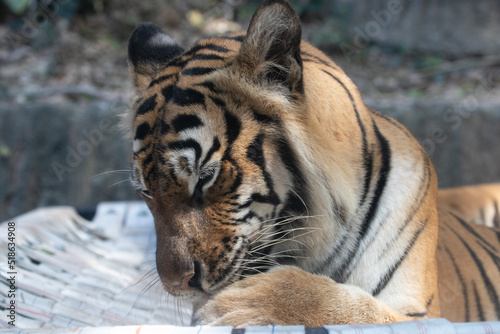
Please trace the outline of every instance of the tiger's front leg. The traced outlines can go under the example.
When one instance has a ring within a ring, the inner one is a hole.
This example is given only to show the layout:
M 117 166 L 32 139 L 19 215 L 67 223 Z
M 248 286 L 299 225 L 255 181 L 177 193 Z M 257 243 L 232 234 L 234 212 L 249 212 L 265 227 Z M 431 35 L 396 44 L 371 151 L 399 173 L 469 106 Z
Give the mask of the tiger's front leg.
M 256 275 L 235 283 L 226 288 L 216 295 L 199 311 L 198 316 L 202 324 L 218 326 L 224 325 L 236 327 L 256 326 L 273 324 L 284 325 L 303 325 L 307 327 L 317 327 L 329 324 L 387 323 L 400 321 L 413 320 L 407 316 L 396 311 L 356 286 L 337 283 L 326 277 L 314 275 L 295 267 L 285 266 L 266 273 Z

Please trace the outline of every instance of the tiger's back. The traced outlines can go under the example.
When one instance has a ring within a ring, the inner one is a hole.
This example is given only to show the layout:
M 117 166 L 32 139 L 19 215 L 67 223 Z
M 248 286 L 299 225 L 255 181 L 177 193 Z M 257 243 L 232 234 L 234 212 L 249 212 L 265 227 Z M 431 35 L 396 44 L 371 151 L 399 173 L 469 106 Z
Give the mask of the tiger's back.
M 442 207 L 446 207 L 448 211 L 452 211 L 466 221 L 490 227 L 500 228 L 500 183 L 494 183 L 490 184 L 484 184 L 472 186 L 465 186 L 453 188 L 440 189 L 438 193 L 438 206 Z
M 211 300 L 200 310 L 203 323 L 239 326 L 254 324 L 293 324 L 297 321 L 310 327 L 332 323 L 389 322 L 440 316 L 436 248 L 438 243 L 437 178 L 428 156 L 409 132 L 396 121 L 365 106 L 355 86 L 340 68 L 320 51 L 300 39 L 300 23 L 296 14 L 285 1 L 267 1 L 256 13 L 246 34 L 233 34 L 202 40 L 186 51 L 151 23 L 139 26 L 132 35 L 129 45 L 130 69 L 136 92 L 131 117 L 133 139 L 135 184 L 154 214 L 157 237 L 157 267 L 163 286 L 171 294 Z M 294 316 L 302 306 L 289 295 L 283 282 L 296 287 L 303 299 L 315 302 L 307 312 Z M 454 231 L 475 248 L 477 243 L 465 227 Z M 458 306 L 445 300 L 448 314 L 459 314 Z M 486 295 L 489 284 L 475 285 L 479 295 Z M 491 255 L 498 254 L 499 247 L 488 237 Z M 472 280 L 481 276 L 480 265 L 469 272 Z M 483 312 L 485 320 L 500 316 L 497 312 Z M 273 298 L 261 299 L 265 290 L 273 291 Z M 437 249 L 448 249 L 452 254 L 460 248 L 445 245 Z M 441 229 L 441 240 L 450 230 L 447 226 Z M 496 296 L 500 279 L 492 283 Z M 453 239 L 444 237 L 444 244 Z
M 480 185 L 443 189 L 438 191 L 439 225 L 438 259 L 440 300 L 442 316 L 452 321 L 475 321 L 496 320 L 500 318 L 499 284 L 500 280 L 500 223 L 499 211 L 500 195 L 500 184 L 484 184 Z

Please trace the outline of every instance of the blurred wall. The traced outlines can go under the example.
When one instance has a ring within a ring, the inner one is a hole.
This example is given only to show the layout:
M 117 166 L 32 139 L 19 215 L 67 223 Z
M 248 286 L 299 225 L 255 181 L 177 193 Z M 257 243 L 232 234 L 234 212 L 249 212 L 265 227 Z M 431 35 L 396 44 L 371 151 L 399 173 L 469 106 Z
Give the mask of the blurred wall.
M 126 104 L 122 101 L 100 101 L 95 103 L 21 104 L 13 108 L 0 105 L 0 143 L 3 143 L 0 155 L 0 221 L 41 206 L 66 205 L 85 207 L 93 206 L 102 201 L 117 200 L 131 200 L 137 198 L 129 183 L 131 143 L 124 139 L 118 127 L 119 119 L 118 115 L 123 112 Z
M 357 0 L 355 1 L 334 1 L 335 9 L 342 4 L 349 8 L 348 20 L 350 25 L 359 27 L 358 33 L 360 40 L 367 38 L 377 43 L 395 45 L 403 49 L 442 53 L 458 57 L 470 55 L 500 54 L 500 40 L 498 32 L 500 31 L 500 1 L 479 0 L 475 1 L 465 0 L 444 1 L 422 0 L 418 1 L 404 0 Z

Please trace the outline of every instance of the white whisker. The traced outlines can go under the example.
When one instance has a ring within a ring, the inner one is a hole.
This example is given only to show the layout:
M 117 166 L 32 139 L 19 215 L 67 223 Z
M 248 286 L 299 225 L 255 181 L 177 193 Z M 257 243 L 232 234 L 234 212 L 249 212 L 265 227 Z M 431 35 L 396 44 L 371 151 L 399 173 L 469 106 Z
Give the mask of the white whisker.
M 130 180 L 128 179 L 123 179 L 125 180 L 121 180 L 117 182 L 116 182 L 109 186 L 104 189 L 108 189 L 124 182 L 128 182 Z
M 113 171 L 108 171 L 97 174 L 90 177 L 88 178 L 91 179 L 104 175 L 107 175 L 113 173 L 131 173 L 134 171 L 132 170 L 111 170 Z

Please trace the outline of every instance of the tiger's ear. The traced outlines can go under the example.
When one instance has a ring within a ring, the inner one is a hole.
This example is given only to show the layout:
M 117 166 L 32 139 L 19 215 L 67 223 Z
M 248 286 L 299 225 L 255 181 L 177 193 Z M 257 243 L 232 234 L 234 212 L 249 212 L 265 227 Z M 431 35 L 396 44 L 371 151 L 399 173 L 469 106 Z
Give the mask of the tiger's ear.
M 141 93 L 147 88 L 153 78 L 174 57 L 180 54 L 185 50 L 176 44 L 172 38 L 167 35 L 158 27 L 151 23 L 147 22 L 141 24 L 136 27 L 129 38 L 128 49 L 129 69 L 136 93 Z
M 288 2 L 281 0 L 270 0 L 263 3 L 253 16 L 246 35 L 243 41 L 235 63 L 236 70 L 245 76 L 261 82 L 270 81 L 280 83 L 292 91 L 302 92 L 302 62 L 300 53 L 301 31 L 300 19 L 294 9 Z

